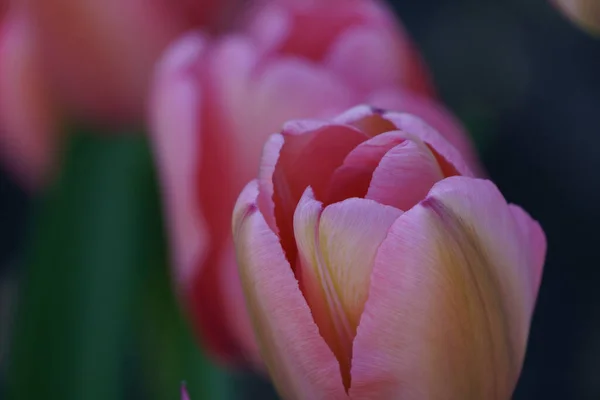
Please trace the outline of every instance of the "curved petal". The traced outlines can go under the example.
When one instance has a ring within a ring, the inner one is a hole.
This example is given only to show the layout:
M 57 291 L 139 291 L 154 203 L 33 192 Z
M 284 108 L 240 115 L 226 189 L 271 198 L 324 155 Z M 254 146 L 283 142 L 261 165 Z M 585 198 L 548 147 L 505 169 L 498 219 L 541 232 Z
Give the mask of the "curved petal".
M 407 140 L 391 149 L 385 154 L 372 174 L 372 178 L 365 198 L 374 200 L 381 204 L 392 206 L 402 210 L 407 210 L 411 208 L 425 197 L 433 185 L 444 177 L 442 172 L 434 156 L 424 143 L 417 139 L 415 140 Z
M 424 201 L 398 218 L 377 253 L 371 278 L 370 296 L 366 303 L 355 341 L 350 396 L 355 399 L 392 398 L 415 399 L 505 399 L 510 398 L 518 377 L 523 360 L 532 309 L 534 294 L 530 280 L 530 257 L 524 256 L 533 250 L 519 236 L 520 227 L 499 191 L 491 182 L 463 177 L 450 177 L 436 184 Z
M 348 153 L 360 143 L 367 139 L 365 135 L 352 127 L 337 125 L 326 125 L 314 131 L 296 132 L 288 134 L 286 130 L 283 131 L 284 141 L 273 175 L 275 215 L 282 244 L 290 262 L 294 262 L 296 258 L 296 248 L 293 238 L 293 219 L 294 211 L 305 189 L 309 186 L 313 188 L 315 195 L 318 199 L 323 199 L 326 193 L 328 183 L 335 169 L 341 164 Z
M 338 362 L 320 335 L 309 308 L 301 293 L 297 282 L 275 234 L 268 226 L 256 206 L 256 197 L 258 193 L 257 182 L 253 180 L 240 196 L 234 212 L 234 239 L 238 261 L 239 270 L 246 301 L 263 359 L 278 390 L 283 398 L 308 399 L 347 399 L 342 383 Z
M 350 363 L 352 355 L 352 344 L 368 293 L 370 277 L 374 258 L 378 247 L 385 237 L 389 228 L 402 211 L 369 200 L 354 198 L 330 205 L 322 211 L 322 204 L 315 200 L 311 190 L 307 189 L 298 206 L 294 218 L 294 228 L 299 254 L 301 283 L 306 298 L 321 334 L 338 359 L 346 388 L 350 387 Z
M 374 172 L 383 157 L 387 152 L 407 139 L 407 135 L 399 131 L 391 131 L 375 136 L 355 147 L 346 157 L 342 165 L 336 169 L 330 180 L 325 198 L 325 204 L 329 204 L 353 197 L 365 198 Z

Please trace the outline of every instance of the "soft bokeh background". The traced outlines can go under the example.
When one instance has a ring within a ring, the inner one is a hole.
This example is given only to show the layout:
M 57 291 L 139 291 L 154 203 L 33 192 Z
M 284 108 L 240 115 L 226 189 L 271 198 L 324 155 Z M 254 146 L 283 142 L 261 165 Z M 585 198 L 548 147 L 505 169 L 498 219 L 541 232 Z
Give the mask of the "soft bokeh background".
M 193 399 L 275 398 L 267 383 L 248 374 L 232 373 L 209 362 L 195 345 L 172 296 L 166 262 L 167 256 L 152 159 L 145 138 L 134 135 L 98 137 L 89 126 L 73 125 L 69 129 L 76 132 L 65 146 L 61 177 L 46 194 L 35 199 L 25 194 L 7 174 L 0 172 L 0 399 L 177 399 L 180 381 L 187 381 Z M 442 98 L 470 129 L 489 174 L 510 201 L 521 205 L 540 221 L 548 236 L 548 256 L 523 373 L 514 399 L 563 398 L 600 399 L 600 263 L 598 259 L 600 206 L 600 40 L 585 35 L 557 13 L 546 0 L 434 0 L 417 2 L 401 0 L 392 2 L 429 63 Z

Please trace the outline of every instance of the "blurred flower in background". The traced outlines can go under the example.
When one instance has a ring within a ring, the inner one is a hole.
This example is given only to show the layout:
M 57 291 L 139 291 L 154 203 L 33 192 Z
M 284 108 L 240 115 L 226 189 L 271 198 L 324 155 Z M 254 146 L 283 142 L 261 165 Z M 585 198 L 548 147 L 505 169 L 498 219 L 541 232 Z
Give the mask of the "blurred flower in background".
M 575 23 L 579 25 L 584 29 L 595 35 L 600 35 L 600 2 L 596 0 L 551 0 L 565 15 Z
M 463 152 L 474 168 L 478 168 L 468 137 L 454 118 L 430 97 L 433 91 L 422 61 L 404 30 L 381 3 L 372 1 L 333 2 L 274 1 L 252 8 L 243 30 L 214 40 L 198 33 L 185 35 L 168 50 L 158 66 L 150 118 L 171 235 L 176 280 L 183 300 L 205 345 L 224 360 L 247 358 L 256 364 L 259 358 L 242 297 L 231 239 L 230 219 L 237 194 L 256 173 L 263 141 L 289 118 L 327 117 L 361 102 L 413 113 L 426 119 Z

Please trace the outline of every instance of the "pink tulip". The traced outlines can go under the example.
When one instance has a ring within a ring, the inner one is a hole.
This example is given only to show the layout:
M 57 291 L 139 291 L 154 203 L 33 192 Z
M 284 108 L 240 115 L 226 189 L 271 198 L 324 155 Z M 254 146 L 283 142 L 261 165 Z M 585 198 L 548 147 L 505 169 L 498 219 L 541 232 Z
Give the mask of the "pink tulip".
M 223 24 L 226 11 L 232 10 L 237 0 L 52 0 L 22 0 L 21 3 L 33 21 L 35 41 L 41 54 L 44 68 L 59 100 L 83 117 L 99 120 L 124 121 L 142 117 L 148 87 L 154 63 L 166 46 L 182 32 L 192 27 L 202 28 L 213 31 Z
M 37 187 L 47 178 L 54 163 L 53 161 L 58 119 L 47 92 L 31 37 L 31 26 L 23 13 L 13 10 L 2 17 L 0 39 L 0 158 L 7 169 L 29 188 Z
M 596 0 L 551 0 L 567 17 L 583 28 L 596 35 L 600 35 L 600 3 Z
M 247 357 L 256 362 L 259 357 L 246 311 L 236 266 L 229 223 L 237 194 L 257 171 L 262 147 L 269 134 L 278 131 L 283 123 L 290 118 L 328 117 L 361 102 L 407 110 L 427 119 L 454 144 L 470 154 L 472 149 L 467 137 L 456 121 L 440 106 L 424 95 L 430 92 L 427 76 L 405 33 L 395 24 L 388 11 L 377 3 L 365 1 L 347 1 L 344 7 L 331 7 L 330 3 L 306 1 L 300 9 L 297 4 L 271 3 L 257 10 L 244 30 L 212 42 L 201 34 L 189 34 L 170 47 L 159 64 L 155 79 L 150 123 L 161 177 L 174 257 L 176 283 L 182 298 L 205 344 L 221 357 L 229 360 Z
M 522 366 L 531 316 L 540 283 L 546 248 L 545 235 L 537 222 L 518 206 L 508 204 L 492 182 L 475 178 L 460 154 L 438 132 L 411 114 L 381 111 L 361 105 L 330 121 L 302 120 L 286 123 L 281 133 L 272 135 L 265 145 L 258 178 L 247 185 L 237 201 L 233 219 L 234 240 L 245 297 L 262 356 L 279 393 L 287 399 L 510 399 Z

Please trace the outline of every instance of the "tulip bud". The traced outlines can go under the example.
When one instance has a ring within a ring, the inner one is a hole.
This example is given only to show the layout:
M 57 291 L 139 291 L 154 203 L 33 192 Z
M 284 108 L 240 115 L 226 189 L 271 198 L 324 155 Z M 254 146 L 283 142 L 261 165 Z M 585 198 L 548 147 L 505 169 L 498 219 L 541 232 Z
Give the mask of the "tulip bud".
M 386 111 L 359 106 L 330 121 L 304 120 L 288 122 L 280 133 L 272 135 L 264 147 L 259 176 L 245 187 L 238 200 L 233 214 L 233 233 L 243 291 L 262 357 L 280 394 L 286 399 L 508 399 L 512 395 L 523 361 L 530 322 L 542 272 L 547 241 L 541 228 L 524 210 L 507 202 L 492 182 L 475 178 L 461 156 L 438 132 L 413 115 Z

